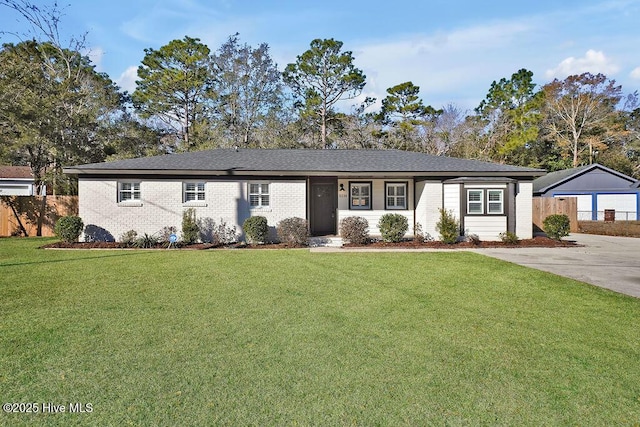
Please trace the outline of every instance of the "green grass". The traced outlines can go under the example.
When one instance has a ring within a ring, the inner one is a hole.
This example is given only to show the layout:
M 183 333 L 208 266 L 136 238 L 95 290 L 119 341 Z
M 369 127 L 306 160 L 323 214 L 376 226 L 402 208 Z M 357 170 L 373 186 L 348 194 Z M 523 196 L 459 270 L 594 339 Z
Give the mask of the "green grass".
M 0 402 L 92 403 L 92 414 L 0 414 L 0 425 L 427 425 L 638 425 L 640 421 L 640 301 L 567 279 L 466 252 L 428 253 L 311 253 L 305 250 L 129 251 L 48 251 L 36 249 L 44 239 L 0 239 Z

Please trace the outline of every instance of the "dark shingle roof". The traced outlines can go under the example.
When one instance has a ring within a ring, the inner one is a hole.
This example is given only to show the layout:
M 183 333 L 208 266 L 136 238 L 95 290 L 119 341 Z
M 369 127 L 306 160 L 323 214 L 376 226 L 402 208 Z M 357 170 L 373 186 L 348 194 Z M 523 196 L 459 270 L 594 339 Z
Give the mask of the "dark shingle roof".
M 271 173 L 297 173 L 301 174 L 334 173 L 399 173 L 449 173 L 510 174 L 540 176 L 545 172 L 541 170 L 480 161 L 430 155 L 421 153 L 393 150 L 326 150 L 292 149 L 215 149 L 210 150 L 81 165 L 65 168 L 66 173 L 82 174 L 119 173 L 148 173 L 197 172 L 214 174 Z
M 617 176 L 630 181 L 632 183 L 634 179 L 622 173 L 606 167 L 597 163 L 558 171 L 549 173 L 546 175 L 535 179 L 533 183 L 533 189 L 534 193 L 543 193 L 547 191 L 551 188 L 555 187 L 580 175 L 595 169 L 600 169 Z M 633 187 L 633 182 L 630 187 Z
M 533 187 L 533 191 L 536 192 L 547 189 L 546 188 L 565 181 L 570 178 L 591 167 L 593 165 L 587 165 L 583 166 L 574 168 L 561 170 L 549 173 L 545 175 L 534 180 Z

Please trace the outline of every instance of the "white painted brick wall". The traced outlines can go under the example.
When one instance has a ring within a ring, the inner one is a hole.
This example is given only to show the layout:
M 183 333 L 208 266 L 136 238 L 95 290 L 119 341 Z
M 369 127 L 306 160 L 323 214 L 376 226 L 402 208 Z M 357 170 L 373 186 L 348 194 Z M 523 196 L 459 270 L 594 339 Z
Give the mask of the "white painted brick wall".
M 436 225 L 439 220 L 440 213 L 439 210 L 442 206 L 443 200 L 443 184 L 439 181 L 423 181 L 416 184 L 416 195 L 417 199 L 416 214 L 416 222 L 420 223 L 422 227 L 422 232 L 426 235 L 428 234 L 435 239 L 439 239 L 439 234 L 436 229 Z
M 197 218 L 210 218 L 218 224 L 222 219 L 229 226 L 235 226 L 241 234 L 241 226 L 245 219 L 252 215 L 261 215 L 267 218 L 269 226 L 273 227 L 282 219 L 294 216 L 306 218 L 306 184 L 305 180 L 279 181 L 270 181 L 270 208 L 250 210 L 248 203 L 248 181 L 208 180 L 205 185 L 205 202 L 183 204 L 183 181 L 157 180 L 140 180 L 141 203 L 125 204 L 117 203 L 118 191 L 118 181 L 80 178 L 79 183 L 79 214 L 85 224 L 101 227 L 118 240 L 122 234 L 129 230 L 135 230 L 139 235 L 156 233 L 166 226 L 175 226 L 180 232 L 183 212 L 190 207 L 194 207 Z
M 533 192 L 533 182 L 520 182 L 518 185 L 519 191 L 516 197 L 516 235 L 522 239 L 530 239 L 533 235 L 533 208 L 532 204 Z

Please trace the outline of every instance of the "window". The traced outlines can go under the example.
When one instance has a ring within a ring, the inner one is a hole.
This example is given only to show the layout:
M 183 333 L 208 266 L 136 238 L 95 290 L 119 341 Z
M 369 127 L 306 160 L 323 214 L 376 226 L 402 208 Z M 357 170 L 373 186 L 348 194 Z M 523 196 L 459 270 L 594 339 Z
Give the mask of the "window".
M 474 215 L 500 215 L 504 214 L 504 189 L 467 189 L 467 214 Z
M 386 209 L 407 209 L 407 183 L 385 183 L 386 187 Z
M 118 202 L 136 201 L 140 200 L 140 182 L 120 182 L 119 185 Z
M 249 184 L 249 203 L 251 208 L 264 208 L 270 206 L 269 187 L 269 183 L 251 182 Z
M 183 202 L 205 201 L 205 182 L 198 182 L 196 183 L 183 183 Z
M 371 183 L 350 183 L 350 209 L 371 209 Z
M 487 200 L 488 198 L 487 213 L 490 214 L 503 214 L 503 190 L 487 190 Z
M 467 214 L 483 214 L 483 190 L 467 190 Z

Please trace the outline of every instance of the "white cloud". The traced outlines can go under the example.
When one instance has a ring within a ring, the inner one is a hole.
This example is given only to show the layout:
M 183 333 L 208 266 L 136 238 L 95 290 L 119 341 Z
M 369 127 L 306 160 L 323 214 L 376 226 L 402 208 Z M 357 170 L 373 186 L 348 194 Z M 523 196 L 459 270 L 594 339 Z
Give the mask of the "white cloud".
M 587 72 L 593 73 L 614 74 L 619 70 L 619 67 L 601 51 L 589 49 L 583 58 L 569 57 L 560 62 L 556 68 L 547 70 L 545 74 L 547 78 L 564 78 L 571 75 L 581 74 Z
M 630 76 L 631 78 L 635 79 L 640 80 L 640 67 L 637 67 L 631 71 Z
M 136 89 L 137 70 L 137 66 L 130 66 L 121 74 L 119 78 L 115 80 L 115 83 L 124 91 L 131 93 Z
M 503 68 L 509 70 L 505 77 L 518 70 L 523 65 L 512 65 L 514 58 L 499 59 L 505 50 L 511 50 L 518 39 L 529 38 L 532 27 L 531 22 L 521 21 L 519 22 L 496 22 L 485 25 L 461 28 L 446 32 L 442 31 L 430 34 L 415 34 L 384 41 L 360 44 L 354 48 L 355 65 L 363 70 L 367 77 L 367 85 L 368 95 L 377 97 L 379 101 L 386 96 L 386 89 L 409 80 L 421 87 L 421 95 L 425 103 L 440 109 L 445 103 L 454 102 L 465 103 L 464 107 L 468 107 L 468 94 L 474 84 L 485 85 L 487 89 L 491 81 L 504 76 L 496 73 L 496 69 Z

